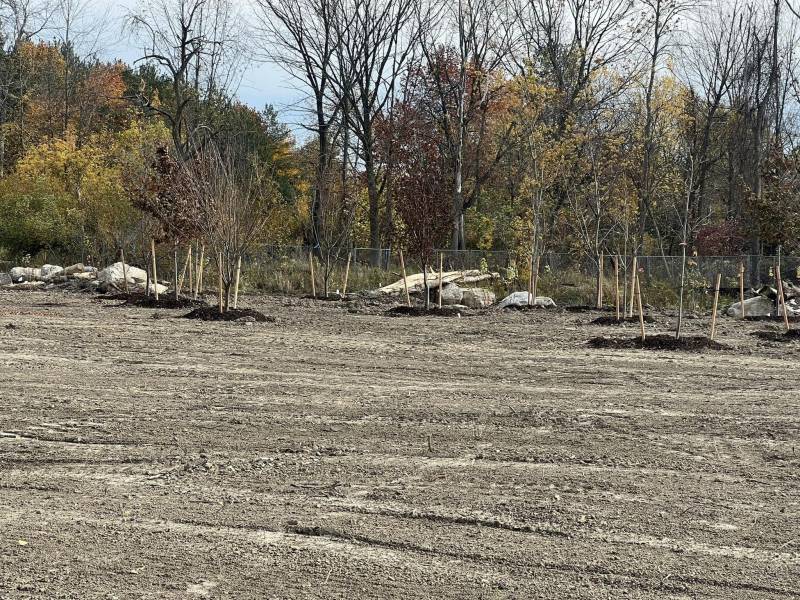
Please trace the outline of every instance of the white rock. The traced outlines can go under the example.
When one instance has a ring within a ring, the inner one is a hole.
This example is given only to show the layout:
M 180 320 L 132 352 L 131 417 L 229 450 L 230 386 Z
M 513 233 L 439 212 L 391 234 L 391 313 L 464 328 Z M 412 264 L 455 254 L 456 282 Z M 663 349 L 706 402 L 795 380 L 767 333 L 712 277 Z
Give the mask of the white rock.
M 499 308 L 505 308 L 515 306 L 528 306 L 528 291 L 519 291 L 511 294 L 502 300 L 498 305 Z M 556 307 L 556 303 L 549 297 L 536 297 L 532 305 L 544 308 L 552 308 Z
M 496 295 L 491 291 L 484 288 L 468 288 L 463 291 L 462 302 L 465 306 L 475 309 L 487 308 L 496 302 Z
M 85 272 L 85 267 L 82 263 L 78 263 L 73 265 L 69 266 L 64 269 L 64 275 L 69 276 Z
M 447 306 L 454 305 L 458 305 L 462 303 L 463 291 L 459 286 L 453 283 L 445 283 L 441 291 L 442 297 L 442 304 Z
M 32 281 L 37 281 L 41 280 L 41 276 L 42 274 L 41 269 L 26 267 L 15 267 L 10 270 L 10 275 L 14 283 L 20 283 Z
M 117 262 L 100 271 L 97 276 L 100 283 L 111 284 L 121 288 L 124 285 L 125 273 L 127 274 L 127 282 L 132 285 L 145 286 L 147 282 L 147 273 L 143 270 L 126 264 L 123 272 L 123 262 Z
M 776 306 L 774 301 L 764 296 L 758 296 L 744 300 L 745 316 L 750 317 L 764 317 L 776 314 Z M 741 303 L 737 302 L 729 307 L 726 315 L 739 318 L 742 316 Z
M 160 296 L 167 293 L 169 289 L 168 287 L 160 284 L 157 285 L 158 292 Z M 149 287 L 150 287 L 150 292 L 151 294 L 155 293 L 155 288 L 154 284 L 151 283 Z
M 41 267 L 41 274 L 42 280 L 46 281 L 63 274 L 64 270 L 62 266 L 46 264 Z

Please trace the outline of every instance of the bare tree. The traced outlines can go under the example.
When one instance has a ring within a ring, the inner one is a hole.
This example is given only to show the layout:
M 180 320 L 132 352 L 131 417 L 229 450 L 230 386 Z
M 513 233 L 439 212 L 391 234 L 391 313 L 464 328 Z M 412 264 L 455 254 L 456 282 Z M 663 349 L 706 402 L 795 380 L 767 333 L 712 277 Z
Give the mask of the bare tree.
M 148 90 L 143 84 L 133 99 L 146 110 L 162 116 L 169 126 L 176 152 L 183 161 L 195 153 L 218 134 L 211 115 L 203 112 L 209 101 L 222 98 L 239 84 L 245 54 L 241 48 L 242 37 L 245 33 L 244 20 L 239 18 L 233 0 L 146 0 L 139 9 L 128 16 L 128 26 L 144 46 L 143 56 L 136 62 L 153 65 L 170 78 L 171 92 L 169 101 L 154 102 L 154 90 Z
M 399 77 L 414 52 L 419 33 L 424 27 L 425 17 L 420 18 L 424 6 L 417 0 L 355 0 L 343 4 L 343 17 L 335 20 L 340 67 L 350 74 L 350 84 L 342 89 L 349 126 L 359 142 L 360 149 L 359 158 L 363 165 L 369 204 L 370 245 L 374 250 L 370 260 L 376 266 L 381 256 L 378 250 L 381 246 L 380 199 L 387 183 L 387 170 L 381 168 L 376 147 L 376 123 L 391 109 Z
M 330 196 L 330 172 L 336 152 L 335 144 L 343 105 L 341 64 L 337 61 L 338 55 L 337 46 L 341 42 L 336 31 L 348 30 L 348 24 L 336 22 L 343 18 L 338 0 L 255 0 L 264 49 L 268 58 L 281 67 L 298 83 L 298 87 L 307 92 L 307 103 L 314 123 L 304 125 L 317 136 L 317 155 L 314 188 L 311 211 L 311 244 L 319 251 L 323 206 L 329 206 L 333 200 Z
M 426 22 L 419 21 L 420 37 L 420 48 L 433 93 L 431 111 L 442 136 L 450 165 L 452 184 L 452 225 L 451 242 L 453 250 L 465 249 L 464 213 L 477 196 L 478 190 L 467 201 L 465 196 L 466 150 L 469 139 L 476 147 L 481 147 L 486 131 L 486 117 L 502 87 L 496 77 L 512 47 L 512 32 L 509 9 L 505 0 L 460 0 L 451 4 L 446 3 Z M 496 164 L 497 158 L 489 162 Z M 481 171 L 478 163 L 476 170 Z
M 646 21 L 650 39 L 644 45 L 647 58 L 647 72 L 643 95 L 644 116 L 642 164 L 639 185 L 639 221 L 635 252 L 643 245 L 647 218 L 652 208 L 653 184 L 653 164 L 657 148 L 657 141 L 655 135 L 655 125 L 657 118 L 654 101 L 654 95 L 658 73 L 664 66 L 665 59 L 672 50 L 674 39 L 673 33 L 678 25 L 680 17 L 696 4 L 691 0 L 641 0 L 647 11 Z

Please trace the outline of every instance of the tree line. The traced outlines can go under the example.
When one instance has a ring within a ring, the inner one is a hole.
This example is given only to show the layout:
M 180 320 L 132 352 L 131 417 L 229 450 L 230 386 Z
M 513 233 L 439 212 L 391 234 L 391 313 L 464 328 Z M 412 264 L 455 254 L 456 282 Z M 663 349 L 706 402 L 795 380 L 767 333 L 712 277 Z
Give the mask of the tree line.
M 199 218 L 183 219 L 186 231 L 176 232 L 179 214 L 210 202 L 191 198 L 164 211 L 171 198 L 208 195 L 210 175 L 226 178 L 212 213 L 221 215 L 225 197 L 269 198 L 240 204 L 236 220 L 259 223 L 246 234 L 253 240 L 309 244 L 327 269 L 352 247 L 402 247 L 429 265 L 437 248 L 506 250 L 522 257 L 556 251 L 597 259 L 604 254 L 679 254 L 682 248 L 701 254 L 757 254 L 798 249 L 797 76 L 798 8 L 783 0 L 534 0 L 256 0 L 248 7 L 232 0 L 143 0 L 126 17 L 119 31 L 142 51 L 134 64 L 102 61 L 95 47 L 97 21 L 87 0 L 0 0 L 0 251 L 10 256 L 69 247 L 101 254 L 154 237 L 171 241 L 198 235 Z M 263 111 L 242 104 L 235 93 L 244 73 L 257 61 L 268 61 L 284 70 L 301 98 L 289 114 L 304 133 L 294 137 L 265 97 Z M 165 174 L 159 152 L 166 151 L 176 164 Z

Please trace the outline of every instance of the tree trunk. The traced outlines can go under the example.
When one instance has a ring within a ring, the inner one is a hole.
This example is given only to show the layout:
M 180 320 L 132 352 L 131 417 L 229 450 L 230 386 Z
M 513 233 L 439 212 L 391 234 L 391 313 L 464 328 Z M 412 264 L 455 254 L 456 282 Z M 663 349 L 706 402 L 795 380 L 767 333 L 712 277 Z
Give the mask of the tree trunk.
M 372 249 L 370 256 L 370 264 L 376 267 L 380 265 L 380 251 L 381 243 L 379 209 L 379 197 L 377 181 L 374 162 L 371 151 L 365 151 L 366 156 L 365 163 L 365 169 L 369 202 L 370 245 Z

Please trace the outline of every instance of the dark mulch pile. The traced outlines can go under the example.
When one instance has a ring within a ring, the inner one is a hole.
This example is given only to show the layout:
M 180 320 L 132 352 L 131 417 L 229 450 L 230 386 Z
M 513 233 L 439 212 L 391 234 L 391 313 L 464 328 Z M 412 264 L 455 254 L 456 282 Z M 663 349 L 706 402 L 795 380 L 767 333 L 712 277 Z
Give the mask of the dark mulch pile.
M 249 321 L 274 323 L 276 320 L 274 317 L 265 315 L 258 311 L 251 309 L 231 309 L 221 314 L 217 306 L 203 306 L 194 310 L 188 314 L 183 318 L 210 321 Z
M 148 295 L 141 293 L 123 294 L 112 294 L 98 297 L 99 300 L 110 300 L 122 302 L 118 306 L 131 306 L 143 308 L 164 309 L 182 309 L 207 306 L 206 302 L 202 300 L 196 300 L 183 296 L 179 297 L 176 301 L 174 295 L 161 295 L 157 302 L 153 295 Z
M 471 316 L 474 313 L 470 310 L 458 307 L 444 306 L 440 309 L 438 307 L 432 307 L 429 311 L 422 307 L 396 306 L 386 311 L 386 315 L 394 317 L 402 316 L 423 317 L 428 317 L 432 316 L 445 317 Z
M 800 329 L 792 329 L 788 331 L 762 331 L 754 332 L 752 335 L 766 341 L 783 342 L 791 342 L 800 340 Z
M 640 337 L 632 338 L 615 338 L 597 337 L 589 340 L 588 345 L 593 348 L 608 349 L 637 349 L 670 350 L 696 352 L 704 350 L 722 350 L 726 347 L 703 336 L 685 336 L 677 340 L 674 335 L 662 334 L 646 337 L 644 343 Z
M 604 307 L 599 310 L 596 306 L 582 305 L 575 305 L 571 306 L 565 306 L 563 307 L 566 312 L 611 312 L 616 310 L 612 307 Z
M 601 316 L 590 322 L 590 324 L 597 325 L 617 325 L 623 323 L 632 323 L 639 324 L 639 317 L 625 317 L 617 320 L 615 316 Z M 657 321 L 652 316 L 644 315 L 644 323 L 654 323 Z
M 539 305 L 533 304 L 535 305 L 523 305 L 514 304 L 503 307 L 504 310 L 514 310 L 523 312 L 528 311 L 553 310 L 553 307 L 547 307 Z

